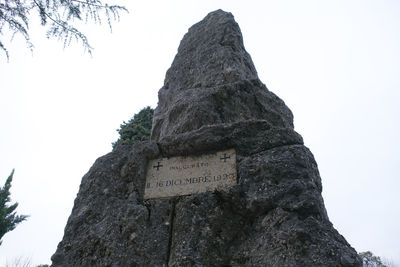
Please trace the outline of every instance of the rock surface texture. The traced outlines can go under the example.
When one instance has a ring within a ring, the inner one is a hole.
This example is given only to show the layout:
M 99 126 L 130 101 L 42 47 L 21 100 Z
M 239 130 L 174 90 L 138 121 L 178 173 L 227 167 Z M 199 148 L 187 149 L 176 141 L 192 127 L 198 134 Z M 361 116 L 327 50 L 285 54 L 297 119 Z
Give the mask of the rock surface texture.
M 294 131 L 292 113 L 280 99 L 266 88 L 259 79 L 249 54 L 245 51 L 239 27 L 230 13 L 219 10 L 208 14 L 204 20 L 192 26 L 184 37 L 171 67 L 167 73 L 164 85 L 159 92 L 159 103 L 154 115 L 151 141 L 129 146 L 119 146 L 112 152 L 98 159 L 88 173 L 84 177 L 62 240 L 52 258 L 53 266 L 362 266 L 357 253 L 333 227 L 328 218 L 321 195 L 322 187 L 317 165 L 312 154 L 303 144 L 301 136 Z M 238 185 L 223 190 L 163 199 L 143 200 L 147 161 L 155 158 L 208 153 L 234 147 L 237 153 Z

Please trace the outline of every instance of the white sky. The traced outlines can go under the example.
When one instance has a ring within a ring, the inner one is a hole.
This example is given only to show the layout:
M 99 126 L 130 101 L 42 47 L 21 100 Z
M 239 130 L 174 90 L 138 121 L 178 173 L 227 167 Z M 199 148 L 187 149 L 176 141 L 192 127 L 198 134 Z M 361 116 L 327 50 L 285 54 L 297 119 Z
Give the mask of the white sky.
M 246 48 L 252 57 L 261 79 L 269 89 L 282 98 L 293 112 L 296 130 L 301 134 L 317 160 L 323 183 L 323 195 L 329 216 L 336 229 L 359 251 L 371 250 L 378 255 L 400 263 L 400 210 L 399 206 L 400 132 L 399 118 L 400 112 L 400 1 L 354 1 L 182 1 L 129 1 L 130 14 L 122 16 L 121 22 L 114 25 L 114 31 L 111 35 L 106 27 L 88 27 L 90 40 L 95 48 L 93 58 L 83 53 L 83 48 L 76 44 L 64 50 L 61 42 L 46 39 L 42 27 L 31 25 L 31 35 L 35 48 L 32 56 L 22 39 L 16 37 L 9 49 L 11 57 L 8 64 L 4 55 L 0 60 L 0 182 L 2 186 L 12 169 L 16 169 L 11 192 L 13 201 L 19 201 L 18 214 L 30 214 L 30 218 L 4 237 L 0 252 L 0 266 L 21 256 L 30 259 L 33 264 L 49 263 L 63 232 L 82 178 L 97 158 L 111 151 L 111 143 L 118 138 L 116 129 L 146 105 L 156 106 L 158 89 L 162 87 L 165 74 L 175 55 L 180 41 L 190 26 L 199 21 L 209 12 L 220 8 L 232 12 L 242 31 Z

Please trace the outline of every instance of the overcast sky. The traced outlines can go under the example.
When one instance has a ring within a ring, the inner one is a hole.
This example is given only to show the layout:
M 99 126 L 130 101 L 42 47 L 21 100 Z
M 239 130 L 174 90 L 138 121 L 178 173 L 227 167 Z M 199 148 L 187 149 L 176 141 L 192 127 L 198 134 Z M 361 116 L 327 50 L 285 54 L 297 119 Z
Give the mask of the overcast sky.
M 97 158 L 111 151 L 111 145 L 118 137 L 116 129 L 146 105 L 157 107 L 157 91 L 162 87 L 165 74 L 175 55 L 180 41 L 190 26 L 199 21 L 210 12 L 220 8 L 233 13 L 242 30 L 245 46 L 252 57 L 261 80 L 272 91 L 285 101 L 294 114 L 295 129 L 303 136 L 306 146 L 310 148 L 318 163 L 323 185 L 323 195 L 328 214 L 334 226 L 357 251 L 371 250 L 378 255 L 400 263 L 400 209 L 399 205 L 400 141 L 400 2 L 395 0 L 357 1 L 187 1 L 128 1 L 129 15 L 124 14 L 111 35 L 106 27 L 89 27 L 89 39 L 94 47 L 93 57 L 83 53 L 83 48 L 75 44 L 63 50 L 62 42 L 46 39 L 44 29 L 31 24 L 31 36 L 35 47 L 32 55 L 21 38 L 16 37 L 10 48 L 10 62 L 1 54 L 0 61 L 0 185 L 4 183 L 14 167 L 15 172 L 11 193 L 12 199 L 19 202 L 18 213 L 31 215 L 29 219 L 4 236 L 0 251 L 0 266 L 19 257 L 30 258 L 33 264 L 50 263 L 50 258 L 63 236 L 63 232 L 82 178 Z

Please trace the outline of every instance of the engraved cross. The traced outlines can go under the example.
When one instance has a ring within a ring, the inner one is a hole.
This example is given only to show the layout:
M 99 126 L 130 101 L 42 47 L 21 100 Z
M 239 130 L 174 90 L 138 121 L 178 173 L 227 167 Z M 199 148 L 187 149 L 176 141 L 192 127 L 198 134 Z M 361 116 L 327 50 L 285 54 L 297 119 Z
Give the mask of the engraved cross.
M 221 157 L 220 160 L 224 160 L 225 163 L 227 159 L 230 159 L 230 156 L 227 156 L 225 152 L 224 154 L 224 157 Z
M 157 168 L 157 171 L 159 171 L 159 168 L 164 166 L 159 163 L 161 162 L 158 162 L 158 165 L 154 166 L 153 167 L 153 168 Z

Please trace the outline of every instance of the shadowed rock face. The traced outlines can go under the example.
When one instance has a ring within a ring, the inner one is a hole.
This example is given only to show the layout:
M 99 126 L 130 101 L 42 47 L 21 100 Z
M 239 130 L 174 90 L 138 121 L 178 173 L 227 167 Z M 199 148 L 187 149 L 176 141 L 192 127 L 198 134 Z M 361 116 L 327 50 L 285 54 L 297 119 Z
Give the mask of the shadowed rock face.
M 322 187 L 317 165 L 312 154 L 303 144 L 301 136 L 294 131 L 291 112 L 279 98 L 269 91 L 259 80 L 250 57 L 244 48 L 240 29 L 230 13 L 219 10 L 208 14 L 205 19 L 192 27 L 182 40 L 172 66 L 167 73 L 164 86 L 160 89 L 158 106 L 153 120 L 152 141 L 144 142 L 131 146 L 120 146 L 110 153 L 98 159 L 84 177 L 62 240 L 52 258 L 53 266 L 362 266 L 357 253 L 333 227 L 328 218 L 321 195 Z M 147 161 L 154 158 L 207 153 L 235 147 L 237 156 L 238 185 L 223 190 L 163 199 L 143 200 Z

